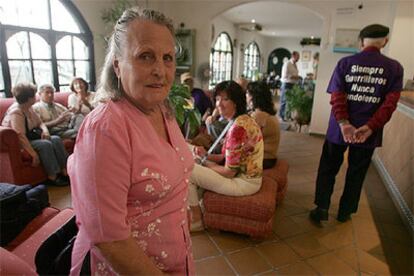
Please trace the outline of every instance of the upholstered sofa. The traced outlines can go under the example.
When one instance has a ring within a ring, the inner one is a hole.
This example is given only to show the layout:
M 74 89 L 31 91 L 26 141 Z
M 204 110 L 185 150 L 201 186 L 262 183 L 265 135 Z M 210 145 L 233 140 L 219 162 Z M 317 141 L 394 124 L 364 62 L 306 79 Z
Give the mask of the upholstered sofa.
M 203 198 L 205 210 L 203 218 L 205 226 L 209 228 L 234 232 L 248 235 L 258 239 L 264 238 L 271 234 L 273 225 L 274 212 L 278 202 L 280 202 L 284 199 L 287 189 L 287 177 L 289 166 L 286 160 L 278 160 L 277 164 L 272 168 L 264 170 L 261 189 L 255 194 L 249 196 L 235 197 L 222 195 L 210 191 L 206 191 Z
M 28 184 L 24 185 L 13 185 L 5 183 L 0 183 L 0 207 L 1 214 L 0 218 L 1 242 L 0 254 L 1 258 L 0 265 L 0 275 L 36 275 L 35 271 L 39 269 L 39 263 L 44 264 L 46 260 L 38 260 L 44 258 L 44 249 L 49 247 L 43 243 L 52 235 L 59 230 L 57 235 L 65 236 L 68 232 L 63 232 L 59 229 L 74 217 L 74 211 L 70 208 L 62 210 L 50 207 L 49 197 L 47 186 L 38 184 L 35 188 Z M 54 239 L 47 242 L 52 244 L 54 249 L 60 246 L 65 246 L 63 238 L 54 244 Z M 56 252 L 52 250 L 48 250 L 48 256 L 53 257 Z M 49 258 L 51 263 L 53 258 Z
M 46 180 L 47 176 L 42 166 L 34 167 L 31 166 L 31 156 L 26 152 L 20 148 L 17 134 L 13 129 L 0 126 L 0 182 L 11 183 L 18 185 L 27 184 L 35 185 Z M 0 100 L 0 121 L 2 121 L 7 110 L 14 101 L 13 97 L 5 99 L 4 98 Z M 55 101 L 66 106 L 70 92 L 62 92 L 60 93 L 55 93 Z M 64 140 L 65 147 L 70 154 L 73 150 L 74 141 L 67 139 Z
M 72 209 L 59 210 L 51 207 L 47 207 L 33 220 L 25 228 L 15 239 L 6 246 L 0 248 L 0 270 L 2 275 L 37 275 L 35 259 L 37 251 L 47 238 L 67 222 L 74 217 L 74 213 Z

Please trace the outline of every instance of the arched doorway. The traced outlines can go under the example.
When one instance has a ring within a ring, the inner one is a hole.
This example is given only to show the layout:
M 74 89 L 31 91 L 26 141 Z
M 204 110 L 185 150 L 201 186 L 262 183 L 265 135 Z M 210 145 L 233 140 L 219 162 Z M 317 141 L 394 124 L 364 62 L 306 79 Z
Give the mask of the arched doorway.
M 267 73 L 270 74 L 270 72 L 275 71 L 276 76 L 281 76 L 282 67 L 284 62 L 286 59 L 290 59 L 291 55 L 290 51 L 285 48 L 275 48 L 269 55 L 268 60 L 268 64 Z

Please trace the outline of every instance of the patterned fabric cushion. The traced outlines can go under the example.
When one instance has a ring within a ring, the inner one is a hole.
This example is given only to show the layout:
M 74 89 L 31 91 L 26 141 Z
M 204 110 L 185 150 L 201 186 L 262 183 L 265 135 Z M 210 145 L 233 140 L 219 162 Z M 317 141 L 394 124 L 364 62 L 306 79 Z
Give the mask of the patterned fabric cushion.
M 254 238 L 263 238 L 271 234 L 272 230 L 273 220 L 273 216 L 268 220 L 264 222 L 259 221 L 252 219 L 248 219 L 230 215 L 221 214 L 206 212 L 203 217 L 205 225 L 211 228 L 234 232 L 248 235 Z
M 237 197 L 221 195 L 207 190 L 204 195 L 204 204 L 206 212 L 230 215 L 233 216 L 250 219 L 263 222 L 268 222 L 273 215 L 275 210 L 277 185 L 275 181 L 268 177 L 263 177 L 261 189 L 255 194 L 248 196 Z
M 269 169 L 264 170 L 263 175 L 269 177 L 273 179 L 277 182 L 278 186 L 277 197 L 277 203 L 279 203 L 284 199 L 287 189 L 287 183 L 288 179 L 287 178 L 289 167 L 287 160 L 279 159 L 274 167 Z

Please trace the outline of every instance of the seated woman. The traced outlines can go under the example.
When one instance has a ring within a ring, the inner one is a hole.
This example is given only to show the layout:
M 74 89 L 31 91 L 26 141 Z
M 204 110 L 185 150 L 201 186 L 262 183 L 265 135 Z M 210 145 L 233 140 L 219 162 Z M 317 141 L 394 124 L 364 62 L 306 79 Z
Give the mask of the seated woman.
M 82 78 L 78 77 L 73 79 L 71 83 L 70 88 L 73 93 L 69 95 L 68 100 L 68 109 L 73 110 L 74 115 L 71 120 L 72 123 L 71 128 L 78 130 L 85 116 L 91 112 L 95 107 L 94 103 L 94 99 L 95 93 L 88 91 L 88 83 Z
M 242 196 L 254 194 L 261 188 L 262 178 L 263 140 L 260 128 L 253 119 L 246 114 L 246 101 L 244 93 L 240 85 L 233 81 L 225 81 L 218 84 L 214 90 L 214 97 L 216 101 L 216 106 L 221 116 L 227 119 L 231 125 L 225 137 L 221 154 L 211 154 L 207 156 L 204 148 L 200 147 L 194 147 L 194 153 L 199 157 L 206 157 L 201 165 L 195 165 L 190 179 L 189 196 L 189 203 L 192 215 L 191 231 L 203 230 L 202 221 L 202 216 L 197 189 L 199 187 L 225 195 L 234 196 Z
M 246 94 L 246 99 L 249 111 L 251 109 L 250 115 L 261 128 L 264 142 L 264 150 L 263 169 L 267 169 L 273 167 L 277 161 L 277 154 L 280 138 L 280 133 L 279 122 L 275 115 L 276 115 L 270 89 L 266 84 L 258 82 L 252 82 L 248 84 Z
M 32 166 L 38 166 L 41 162 L 46 172 L 51 183 L 60 186 L 68 185 L 68 179 L 66 171 L 66 164 L 68 155 L 60 137 L 54 135 L 50 136 L 48 129 L 37 114 L 33 110 L 32 106 L 36 101 L 35 97 L 36 89 L 35 85 L 27 83 L 22 83 L 15 86 L 12 91 L 17 103 L 12 104 L 7 111 L 1 126 L 9 127 L 15 130 L 19 138 L 20 146 L 30 154 L 32 158 Z

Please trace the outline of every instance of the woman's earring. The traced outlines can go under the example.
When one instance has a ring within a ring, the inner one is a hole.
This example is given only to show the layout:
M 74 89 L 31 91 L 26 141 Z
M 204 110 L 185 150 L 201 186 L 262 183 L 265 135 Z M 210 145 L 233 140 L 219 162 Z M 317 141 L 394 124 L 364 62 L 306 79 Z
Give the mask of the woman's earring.
M 119 76 L 117 78 L 118 83 L 117 81 L 118 92 L 119 91 L 121 91 L 121 80 Z

